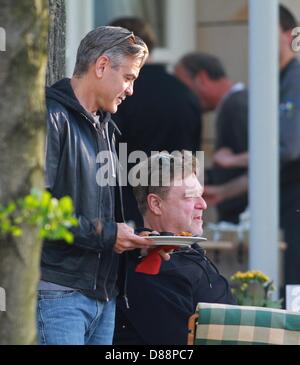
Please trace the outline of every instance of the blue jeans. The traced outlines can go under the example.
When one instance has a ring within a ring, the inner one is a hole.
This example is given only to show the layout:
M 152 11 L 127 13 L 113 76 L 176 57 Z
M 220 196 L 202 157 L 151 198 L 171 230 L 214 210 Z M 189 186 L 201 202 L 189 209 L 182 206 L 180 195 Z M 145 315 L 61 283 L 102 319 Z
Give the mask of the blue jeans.
M 40 344 L 51 345 L 108 345 L 112 344 L 115 319 L 115 299 L 108 302 L 103 302 L 87 297 L 77 290 L 39 290 L 38 294 L 37 318 L 38 330 L 38 339 Z

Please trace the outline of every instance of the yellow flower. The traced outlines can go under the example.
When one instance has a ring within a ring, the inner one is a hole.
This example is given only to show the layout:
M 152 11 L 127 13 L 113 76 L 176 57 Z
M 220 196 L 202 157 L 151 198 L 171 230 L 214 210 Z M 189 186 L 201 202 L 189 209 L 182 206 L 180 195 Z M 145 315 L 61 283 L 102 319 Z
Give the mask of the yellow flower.
M 253 270 L 254 271 L 241 272 L 239 271 L 235 273 L 235 274 L 231 276 L 231 280 L 234 281 L 254 281 L 256 280 L 263 283 L 266 282 L 270 281 L 269 277 L 263 273 L 259 271 Z
M 249 271 L 243 272 L 238 271 L 230 277 L 234 287 L 231 289 L 239 305 L 269 306 L 280 308 L 282 300 L 273 301 L 270 296 L 275 289 L 270 280 L 269 277 L 260 271 L 256 270 Z

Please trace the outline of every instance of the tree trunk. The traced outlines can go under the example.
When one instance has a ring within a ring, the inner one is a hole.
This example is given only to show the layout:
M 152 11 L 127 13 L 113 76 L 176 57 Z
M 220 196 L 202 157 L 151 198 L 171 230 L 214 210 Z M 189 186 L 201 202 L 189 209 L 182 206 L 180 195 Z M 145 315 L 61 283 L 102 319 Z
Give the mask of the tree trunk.
M 44 92 L 47 57 L 48 9 L 47 0 L 26 0 L 20 1 L 0 0 L 1 9 L 0 14 L 0 26 L 6 30 L 6 52 L 0 52 L 0 88 L 1 92 L 0 105 L 0 202 L 4 203 L 27 194 L 33 186 L 43 188 L 44 132 Z M 6 311 L 0 312 L 0 344 L 33 344 L 36 340 L 35 320 L 36 316 L 36 289 L 39 277 L 39 267 L 41 244 L 34 229 L 25 228 L 22 238 L 0 238 L 0 287 L 6 291 Z
M 48 61 L 46 83 L 48 86 L 65 77 L 65 31 L 66 23 L 65 4 L 65 0 L 48 0 L 49 4 L 49 16 L 50 20 L 49 25 L 48 50 Z

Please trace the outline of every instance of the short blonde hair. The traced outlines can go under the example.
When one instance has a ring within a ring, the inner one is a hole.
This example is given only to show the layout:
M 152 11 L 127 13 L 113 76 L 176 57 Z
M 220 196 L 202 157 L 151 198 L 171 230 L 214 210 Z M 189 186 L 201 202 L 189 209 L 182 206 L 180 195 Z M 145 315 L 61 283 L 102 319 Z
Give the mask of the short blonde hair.
M 133 168 L 136 173 L 143 174 L 148 177 L 146 185 L 140 184 L 132 188 L 141 214 L 144 215 L 147 209 L 147 196 L 151 193 L 156 194 L 162 198 L 166 197 L 170 189 L 173 184 L 174 180 L 182 180 L 194 173 L 198 178 L 200 174 L 200 167 L 198 159 L 189 151 L 184 150 L 180 152 L 178 151 L 171 154 L 164 152 L 160 152 L 152 155 L 148 158 L 142 161 Z M 155 180 L 155 185 L 150 184 Z M 165 175 L 167 171 L 167 177 Z

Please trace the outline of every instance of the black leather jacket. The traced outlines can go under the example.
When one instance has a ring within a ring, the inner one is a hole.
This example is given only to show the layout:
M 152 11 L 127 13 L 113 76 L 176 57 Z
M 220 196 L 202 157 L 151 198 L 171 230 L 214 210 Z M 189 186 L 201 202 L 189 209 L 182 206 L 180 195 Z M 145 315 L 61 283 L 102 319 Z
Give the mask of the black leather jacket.
M 47 111 L 46 170 L 46 187 L 57 199 L 67 195 L 72 198 L 76 215 L 79 220 L 79 226 L 73 229 L 74 243 L 70 245 L 63 241 L 44 241 L 41 266 L 42 274 L 42 280 L 82 290 L 88 295 L 104 301 L 108 301 L 117 294 L 116 283 L 118 264 L 118 256 L 112 249 L 116 239 L 117 227 L 114 216 L 115 199 L 114 195 L 115 189 L 113 185 L 116 179 L 112 176 L 112 172 L 115 168 L 114 139 L 114 124 L 110 118 L 110 114 L 100 114 L 100 126 L 96 129 L 93 117 L 81 106 L 75 96 L 69 79 L 63 79 L 46 90 Z M 100 167 L 104 168 L 104 172 L 109 167 L 110 184 L 103 185 L 103 176 Z M 99 153 L 105 150 L 110 161 L 101 161 Z M 100 230 L 100 235 L 96 233 L 96 225 Z

